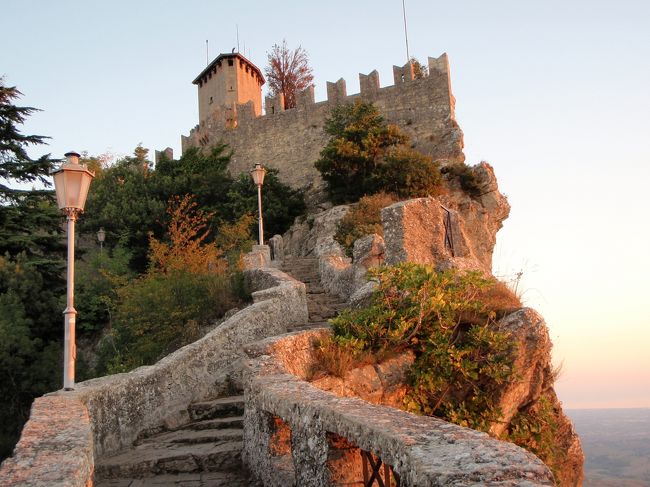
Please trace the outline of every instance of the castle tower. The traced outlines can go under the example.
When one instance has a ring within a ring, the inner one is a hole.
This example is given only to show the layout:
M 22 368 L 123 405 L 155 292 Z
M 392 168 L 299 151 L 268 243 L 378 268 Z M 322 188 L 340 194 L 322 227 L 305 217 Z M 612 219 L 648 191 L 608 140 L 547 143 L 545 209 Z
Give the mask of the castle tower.
M 239 53 L 232 53 L 228 54 L 221 54 L 215 59 L 193 80 L 193 84 L 198 85 L 199 121 L 201 126 L 214 112 L 234 110 L 237 104 L 242 104 L 252 101 L 255 116 L 261 115 L 262 102 L 261 93 L 261 86 L 266 82 L 259 68 Z M 234 115 L 226 115 L 226 119 L 234 119 Z

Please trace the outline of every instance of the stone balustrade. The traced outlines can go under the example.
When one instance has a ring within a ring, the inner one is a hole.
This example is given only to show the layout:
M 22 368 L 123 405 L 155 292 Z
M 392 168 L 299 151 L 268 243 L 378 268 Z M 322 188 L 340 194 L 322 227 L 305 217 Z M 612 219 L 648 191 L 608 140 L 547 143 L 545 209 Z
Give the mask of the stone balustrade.
M 304 323 L 308 320 L 304 285 L 279 271 L 272 269 L 254 269 L 245 272 L 254 303 L 238 312 L 201 339 L 174 352 L 154 365 L 141 367 L 129 373 L 112 375 L 79 383 L 74 391 L 58 391 L 34 400 L 30 417 L 12 456 L 3 463 L 0 469 L 0 486 L 91 486 L 95 458 L 129 447 L 141 434 L 168 427 L 173 427 L 188 421 L 187 407 L 190 403 L 218 396 L 234 382 L 237 388 L 244 344 L 286 332 L 288 326 Z
M 282 486 L 321 487 L 333 485 L 351 485 L 362 480 L 361 450 L 370 452 L 390 466 L 399 475 L 402 486 L 468 486 L 472 485 L 527 486 L 554 485 L 552 473 L 538 458 L 513 444 L 496 440 L 483 433 L 451 424 L 436 418 L 413 415 L 390 407 L 374 405 L 357 398 L 339 397 L 316 388 L 306 381 L 313 366 L 312 343 L 329 331 L 316 330 L 267 339 L 246 348 L 250 359 L 246 362 L 244 376 L 246 407 L 244 422 L 244 460 L 252 472 L 267 486 Z

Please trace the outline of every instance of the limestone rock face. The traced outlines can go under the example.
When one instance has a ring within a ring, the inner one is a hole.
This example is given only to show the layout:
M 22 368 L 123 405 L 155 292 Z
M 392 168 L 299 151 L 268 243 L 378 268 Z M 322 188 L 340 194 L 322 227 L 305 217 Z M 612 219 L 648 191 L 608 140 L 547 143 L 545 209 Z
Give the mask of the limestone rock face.
M 312 385 L 322 390 L 329 391 L 339 396 L 346 397 L 358 397 L 371 403 L 391 406 L 397 408 L 402 407 L 402 401 L 406 392 L 406 374 L 416 358 L 412 352 L 408 351 L 404 353 L 377 364 L 367 365 L 350 370 L 342 377 L 327 376 L 318 378 L 312 381 Z
M 584 456 L 579 438 L 571 422 L 564 413 L 553 388 L 555 378 L 551 360 L 551 350 L 552 346 L 548 333 L 548 329 L 541 315 L 531 308 L 523 308 L 501 319 L 499 325 L 504 330 L 509 332 L 517 348 L 515 363 L 515 379 L 502 389 L 498 404 L 503 414 L 503 421 L 492 425 L 490 433 L 497 437 L 503 437 L 515 416 L 519 413 L 538 412 L 546 400 L 550 404 L 546 406 L 547 421 L 555 425 L 554 446 L 559 453 L 554 464 L 549 465 L 555 472 L 558 485 L 565 486 L 582 486 Z
M 382 221 L 386 246 L 385 255 L 386 263 L 391 264 L 408 261 L 436 265 L 440 270 L 452 267 L 463 270 L 476 269 L 482 270 L 487 274 L 491 273 L 493 247 L 496 242 L 496 234 L 509 214 L 510 207 L 505 198 L 499 191 L 492 167 L 486 163 L 482 163 L 473 170 L 479 175 L 482 187 L 482 195 L 477 198 L 472 198 L 460 189 L 451 185 L 448 193 L 436 198 L 421 198 L 398 202 L 382 210 Z
M 355 241 L 353 260 L 348 259 L 334 238 L 338 223 L 348 210 L 348 206 L 335 207 L 299 222 L 285 236 L 285 242 L 290 241 L 288 253 L 299 256 L 311 254 L 319 258 L 321 282 L 327 290 L 347 299 L 350 306 L 362 308 L 368 305 L 377 283 L 367 282 L 367 269 L 382 263 L 393 264 L 406 261 L 432 264 L 438 269 L 479 270 L 487 276 L 492 276 L 492 255 L 498 231 L 509 214 L 510 206 L 499 190 L 493 167 L 483 162 L 471 169 L 478 178 L 479 195 L 470 196 L 453 180 L 447 181 L 445 193 L 437 197 L 419 198 L 396 203 L 382 210 L 383 237 L 367 236 Z M 532 309 L 523 308 L 505 317 L 498 325 L 510 332 L 517 349 L 515 364 L 517 378 L 503 387 L 498 402 L 503 414 L 503 421 L 492 426 L 490 434 L 502 438 L 507 436 L 511 421 L 520 413 L 533 412 L 550 403 L 552 419 L 557 428 L 554 448 L 564 453 L 556 458 L 554 468 L 559 486 L 581 485 L 584 458 L 579 439 L 562 409 L 553 389 L 554 375 L 551 363 L 551 342 L 543 318 Z M 369 365 L 339 378 L 321 378 L 314 385 L 343 396 L 355 395 L 371 402 L 401 406 L 401 398 L 386 393 L 379 372 Z
M 551 359 L 551 344 L 548 334 L 548 330 L 542 317 L 535 311 L 529 308 L 523 308 L 501 319 L 499 324 L 502 330 L 509 332 L 512 340 L 516 345 L 517 351 L 514 366 L 517 377 L 501 390 L 501 394 L 498 405 L 502 411 L 504 423 L 493 424 L 489 432 L 496 436 L 501 436 L 517 412 L 524 406 L 539 398 L 542 391 L 548 386 L 546 379 L 552 377 Z
M 345 215 L 350 207 L 347 205 L 340 205 L 316 214 L 298 218 L 296 221 L 283 237 L 284 243 L 284 250 L 286 254 L 296 257 L 302 257 L 309 256 L 315 253 L 321 248 L 321 251 L 330 250 L 333 240 L 333 236 L 336 232 L 338 223 Z M 343 255 L 342 249 L 337 252 L 339 252 Z

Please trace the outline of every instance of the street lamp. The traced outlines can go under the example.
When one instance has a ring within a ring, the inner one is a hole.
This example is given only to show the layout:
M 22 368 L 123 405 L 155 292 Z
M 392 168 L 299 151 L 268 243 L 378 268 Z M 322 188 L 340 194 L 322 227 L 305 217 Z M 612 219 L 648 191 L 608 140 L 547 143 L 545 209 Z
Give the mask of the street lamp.
M 67 217 L 67 238 L 68 244 L 67 267 L 67 301 L 64 313 L 65 332 L 64 351 L 64 390 L 74 390 L 76 349 L 75 338 L 76 311 L 74 307 L 74 241 L 75 223 L 78 216 L 83 211 L 90 184 L 94 176 L 93 172 L 89 171 L 86 166 L 79 164 L 79 154 L 74 152 L 65 153 L 67 161 L 57 170 L 52 173 L 56 192 L 58 206 Z
M 105 240 L 106 234 L 102 226 L 99 230 L 97 233 L 97 237 L 98 241 L 100 244 L 100 255 L 102 255 L 103 249 L 103 244 Z
M 254 169 L 250 171 L 251 176 L 255 185 L 257 186 L 258 192 L 258 203 L 259 225 L 259 245 L 263 245 L 264 238 L 263 237 L 263 230 L 262 207 L 261 192 L 261 188 L 263 184 L 266 171 L 262 164 L 256 162 Z

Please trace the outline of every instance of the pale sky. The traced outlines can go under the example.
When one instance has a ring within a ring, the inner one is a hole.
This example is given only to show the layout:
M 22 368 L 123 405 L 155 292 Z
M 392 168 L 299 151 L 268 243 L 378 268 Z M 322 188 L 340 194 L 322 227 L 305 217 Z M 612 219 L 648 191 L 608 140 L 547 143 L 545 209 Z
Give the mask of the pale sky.
M 650 204 L 647 196 L 650 183 L 650 1 L 514 0 L 459 0 L 443 2 L 406 0 L 410 53 L 422 61 L 448 52 L 458 121 L 465 134 L 467 163 L 474 164 L 485 159 L 494 166 L 502 192 L 508 196 L 513 211 L 499 234 L 494 273 L 507 275 L 522 270 L 524 301 L 544 314 L 555 346 L 553 359 L 564 368 L 556 388 L 565 407 L 650 407 L 650 285 Z M 152 150 L 170 146 L 180 155 L 180 137 L 199 121 L 195 86 L 190 82 L 206 65 L 206 38 L 211 59 L 235 47 L 238 24 L 240 51 L 263 69 L 270 46 L 286 38 L 289 46 L 303 45 L 314 69 L 317 101 L 325 98 L 325 82 L 345 78 L 349 94 L 358 92 L 358 74 L 378 69 L 382 86 L 392 84 L 392 65 L 406 63 L 401 1 L 197 1 L 125 0 L 93 1 L 2 0 L 3 47 L 0 51 L 0 76 L 26 94 L 20 103 L 43 109 L 25 126 L 25 132 L 52 136 L 49 151 L 59 158 L 68 150 L 128 155 L 139 142 Z

